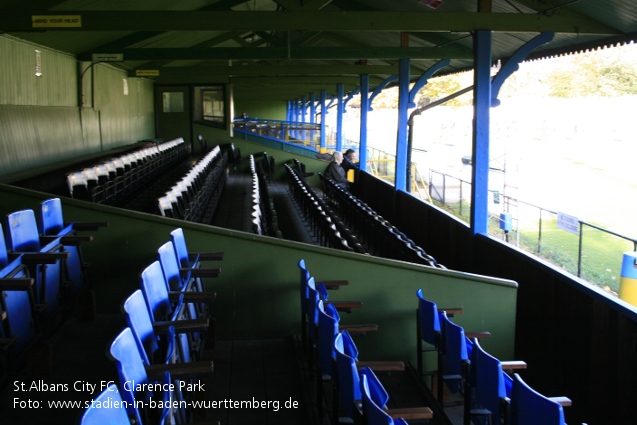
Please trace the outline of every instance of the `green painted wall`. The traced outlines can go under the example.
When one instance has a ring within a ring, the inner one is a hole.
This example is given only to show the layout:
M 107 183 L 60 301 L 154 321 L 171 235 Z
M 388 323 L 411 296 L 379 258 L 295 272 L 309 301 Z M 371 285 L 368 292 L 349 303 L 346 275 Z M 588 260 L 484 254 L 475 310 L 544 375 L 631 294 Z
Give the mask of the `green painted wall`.
M 169 239 L 169 232 L 176 227 L 184 227 L 190 251 L 225 251 L 225 259 L 219 265 L 222 270 L 220 278 L 207 280 L 208 287 L 219 295 L 214 309 L 220 339 L 276 338 L 299 332 L 300 324 L 298 259 L 304 258 L 316 279 L 348 279 L 351 285 L 330 294 L 332 300 L 363 300 L 363 309 L 342 316 L 342 323 L 377 323 L 381 329 L 358 341 L 362 359 L 415 359 L 415 329 L 416 289 L 423 288 L 427 297 L 437 302 L 440 307 L 463 307 L 466 312 L 453 319 L 468 330 L 489 330 L 493 335 L 484 345 L 487 350 L 499 358 L 513 358 L 517 285 L 511 281 L 431 268 L 265 237 L 113 208 L 64 198 L 64 213 L 66 221 L 107 221 L 111 225 L 94 233 L 94 241 L 84 247 L 86 259 L 92 263 L 91 271 L 97 296 L 98 308 L 101 312 L 118 312 L 121 300 L 139 286 L 139 273 L 156 258 L 156 249 Z M 38 209 L 39 203 L 48 195 L 0 184 L 0 214 L 26 208 Z
M 235 99 L 234 106 L 234 111 L 233 118 L 240 117 L 243 112 L 245 112 L 252 118 L 259 118 L 273 120 L 286 120 L 286 103 L 278 100 L 259 100 L 253 99 L 247 100 L 239 99 Z
M 23 42 L 0 34 L 0 76 L 0 167 L 0 175 L 5 175 L 83 155 L 102 151 L 154 137 L 154 113 L 152 101 L 152 82 L 148 80 L 127 78 L 126 73 L 103 64 L 92 66 L 84 73 L 80 84 L 80 77 L 88 65 L 83 64 L 81 71 L 75 58 L 71 55 Z M 35 76 L 37 54 L 39 57 L 41 76 Z M 124 80 L 128 87 L 128 95 L 124 95 Z

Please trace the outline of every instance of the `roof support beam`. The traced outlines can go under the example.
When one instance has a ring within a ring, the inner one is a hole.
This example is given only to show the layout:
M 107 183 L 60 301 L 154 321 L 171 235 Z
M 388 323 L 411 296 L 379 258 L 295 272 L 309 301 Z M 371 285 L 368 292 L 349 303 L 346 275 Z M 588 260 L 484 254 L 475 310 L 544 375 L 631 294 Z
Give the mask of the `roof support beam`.
M 227 11 L 73 11 L 64 10 L 57 13 L 46 11 L 39 13 L 8 13 L 0 15 L 0 31 L 31 31 L 35 30 L 58 31 L 196 31 L 213 30 L 286 31 L 290 30 L 309 31 L 392 31 L 470 32 L 480 30 L 514 32 L 534 32 L 551 31 L 557 33 L 600 34 L 620 34 L 618 30 L 588 18 L 565 17 L 559 11 L 551 16 L 536 14 L 451 12 L 370 12 L 294 11 L 283 12 L 261 11 L 238 12 Z M 36 16 L 77 16 L 80 21 L 77 27 L 56 27 L 54 21 L 37 21 Z
M 160 48 L 138 48 L 123 49 L 119 51 L 95 52 L 96 53 L 123 53 L 125 61 L 174 60 L 325 60 L 390 59 L 406 58 L 415 59 L 471 59 L 472 55 L 463 48 L 459 48 L 452 46 L 438 48 L 434 47 L 291 47 L 281 47 L 255 48 Z M 79 60 L 90 61 L 91 55 L 85 54 L 78 57 Z

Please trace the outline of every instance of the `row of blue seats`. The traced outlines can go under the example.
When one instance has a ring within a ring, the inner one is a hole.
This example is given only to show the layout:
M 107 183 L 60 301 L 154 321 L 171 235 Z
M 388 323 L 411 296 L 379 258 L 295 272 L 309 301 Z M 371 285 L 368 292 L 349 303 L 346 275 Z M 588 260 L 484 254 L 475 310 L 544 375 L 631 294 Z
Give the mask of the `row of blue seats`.
M 423 376 L 422 355 L 428 351 L 436 351 L 438 355 L 438 365 L 435 374 L 438 378 L 436 391 L 439 402 L 443 404 L 443 382 L 452 393 L 460 393 L 464 400 L 464 424 L 468 425 L 472 422 L 504 425 L 564 425 L 563 407 L 571 404 L 567 397 L 546 397 L 528 386 L 518 373 L 512 371 L 526 368 L 526 363 L 518 361 L 503 362 L 490 355 L 481 347 L 478 337 L 487 335 L 472 335 L 453 322 L 449 316 L 462 311 L 457 309 L 438 309 L 436 303 L 425 298 L 421 289 L 416 293 L 418 301 L 417 320 L 417 344 L 418 370 Z
M 325 382 L 331 383 L 331 390 L 334 395 L 331 405 L 331 415 L 332 423 L 365 423 L 370 425 L 398 423 L 402 424 L 403 418 L 394 422 L 392 417 L 398 417 L 422 420 L 433 418 L 433 411 L 427 407 L 414 407 L 388 410 L 389 395 L 374 372 L 388 372 L 393 373 L 405 371 L 404 362 L 378 361 L 367 362 L 358 360 L 358 350 L 352 336 L 363 335 L 379 328 L 373 324 L 345 325 L 340 323 L 339 309 L 346 311 L 354 307 L 361 307 L 361 303 L 328 300 L 327 287 L 338 288 L 346 284 L 346 281 L 329 281 L 317 282 L 307 269 L 304 259 L 297 264 L 300 270 L 301 309 L 306 315 L 305 321 L 308 342 L 306 346 L 310 354 L 308 361 L 311 369 L 315 369 L 317 402 L 319 413 L 323 413 L 323 386 Z
M 96 230 L 108 223 L 68 223 L 64 221 L 61 202 L 58 197 L 41 202 L 39 221 L 32 209 L 16 211 L 7 215 L 4 228 L 0 225 L 0 346 L 3 369 L 14 368 L 24 356 L 25 351 L 44 335 L 48 335 L 72 312 L 75 299 L 88 288 L 88 264 L 84 261 L 81 244 L 92 240 L 92 236 L 81 236 L 76 232 L 84 230 Z
M 200 160 L 162 197 L 158 199 L 159 213 L 163 216 L 189 221 L 210 224 L 213 214 L 224 187 L 227 178 L 226 169 L 228 161 L 227 153 L 221 151 L 217 145 Z
M 270 193 L 269 178 L 264 166 L 265 163 L 269 171 L 270 163 L 268 155 L 264 151 L 262 160 L 256 160 L 254 155 L 250 155 L 249 159 L 252 182 L 252 230 L 256 234 L 282 238 L 282 234 L 278 226 L 278 218 L 273 199 Z
M 202 261 L 223 259 L 223 253 L 192 253 L 188 251 L 183 231 L 180 227 L 171 232 L 171 240 L 162 245 L 157 252 L 158 258 L 141 272 L 140 287 L 124 300 L 122 308 L 128 326 L 113 340 L 107 353 L 115 363 L 119 384 L 112 384 L 97 397 L 82 414 L 80 424 L 127 424 L 185 424 L 193 422 L 193 407 L 191 403 L 196 393 L 188 390 L 201 380 L 210 376 L 213 370 L 213 363 L 204 359 L 204 353 L 214 345 L 214 319 L 212 315 L 212 304 L 216 297 L 215 293 L 206 291 L 203 278 L 219 276 L 219 268 L 202 268 Z M 101 401 L 108 401 L 107 408 L 102 407 Z
M 402 232 L 381 216 L 365 203 L 347 191 L 340 187 L 332 180 L 320 174 L 326 200 L 339 217 L 344 221 L 369 253 L 380 257 L 412 262 L 440 268 L 445 268 L 430 255 Z
M 300 207 L 301 213 L 315 236 L 319 245 L 347 251 L 365 254 L 367 252 L 352 233 L 336 214 L 335 215 L 329 207 L 306 181 L 304 175 L 287 164 L 285 166 L 289 181 L 289 187 L 294 199 Z
M 152 181 L 163 172 L 189 155 L 189 145 L 184 142 L 183 137 L 171 141 L 140 149 L 133 152 L 110 159 L 67 175 L 67 183 L 71 197 L 96 203 L 115 205 Z

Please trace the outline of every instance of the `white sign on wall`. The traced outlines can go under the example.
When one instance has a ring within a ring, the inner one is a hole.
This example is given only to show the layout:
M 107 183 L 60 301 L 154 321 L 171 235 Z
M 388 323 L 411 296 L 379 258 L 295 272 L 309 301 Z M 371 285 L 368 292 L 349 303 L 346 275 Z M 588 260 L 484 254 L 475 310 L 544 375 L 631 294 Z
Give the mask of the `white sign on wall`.
M 580 234 L 579 233 L 579 222 L 578 218 L 564 213 L 558 212 L 557 215 L 557 224 L 558 228 L 567 231 L 576 235 Z

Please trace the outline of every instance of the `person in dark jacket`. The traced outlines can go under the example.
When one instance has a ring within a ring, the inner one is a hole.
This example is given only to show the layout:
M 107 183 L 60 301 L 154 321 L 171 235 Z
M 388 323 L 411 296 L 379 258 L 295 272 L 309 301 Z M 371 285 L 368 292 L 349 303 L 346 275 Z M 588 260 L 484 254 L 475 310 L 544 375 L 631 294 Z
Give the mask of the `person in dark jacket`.
M 347 149 L 343 157 L 343 161 L 341 165 L 346 173 L 351 169 L 359 169 L 358 155 L 354 149 Z
M 340 187 L 346 190 L 348 189 L 348 182 L 345 171 L 341 165 L 343 161 L 343 156 L 341 152 L 334 152 L 332 156 L 332 160 L 327 167 L 324 173 L 324 176 L 332 180 Z

